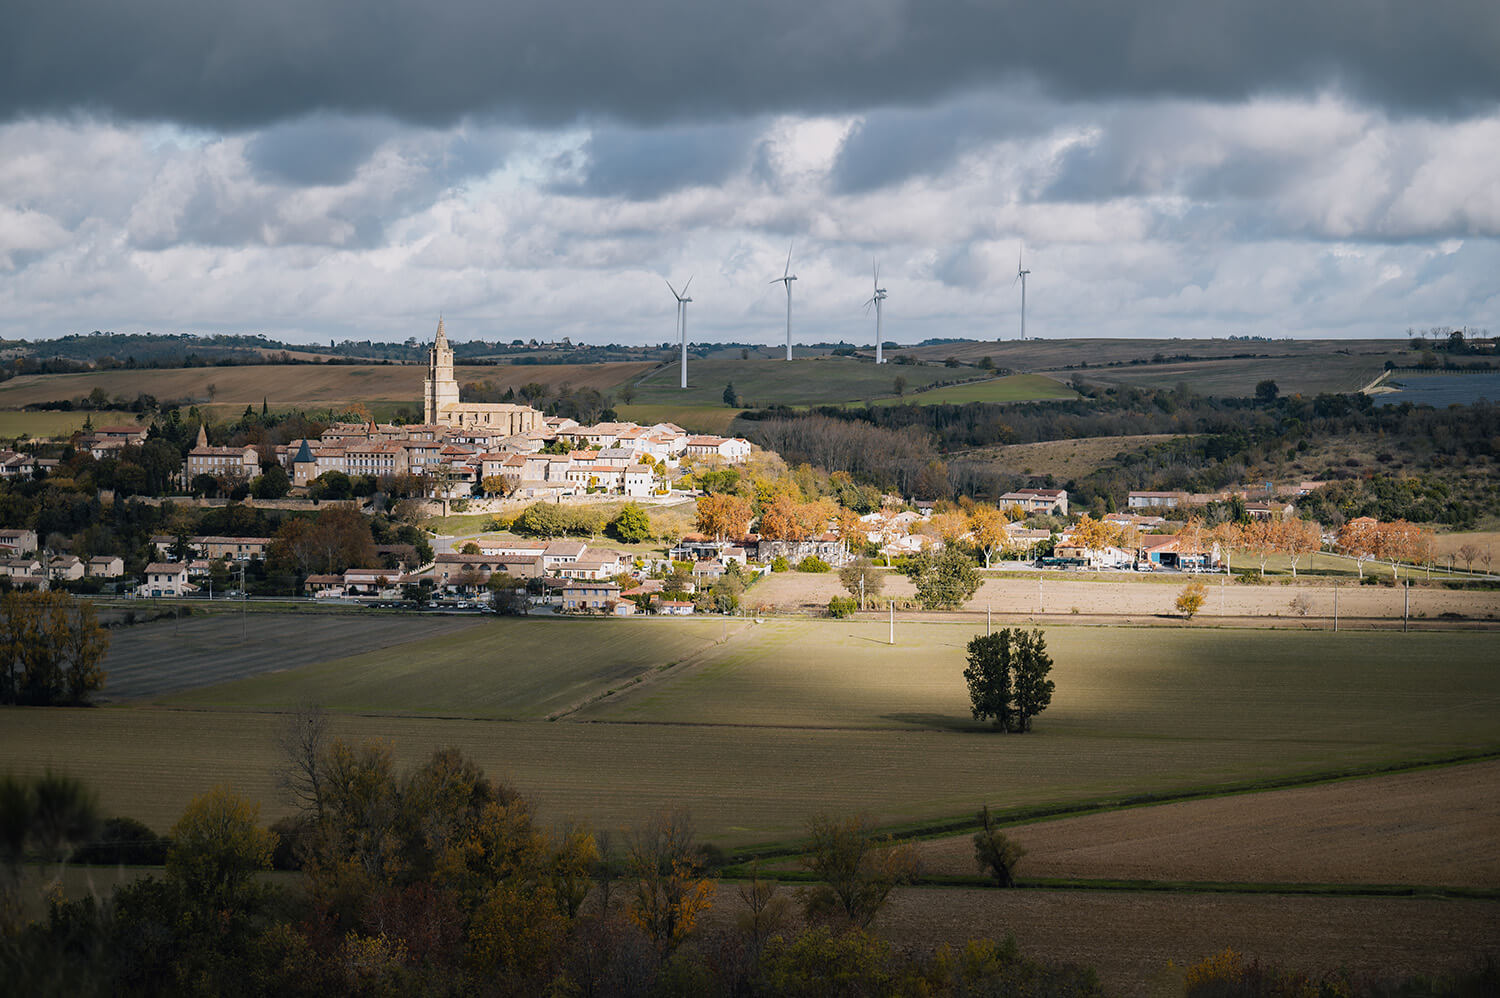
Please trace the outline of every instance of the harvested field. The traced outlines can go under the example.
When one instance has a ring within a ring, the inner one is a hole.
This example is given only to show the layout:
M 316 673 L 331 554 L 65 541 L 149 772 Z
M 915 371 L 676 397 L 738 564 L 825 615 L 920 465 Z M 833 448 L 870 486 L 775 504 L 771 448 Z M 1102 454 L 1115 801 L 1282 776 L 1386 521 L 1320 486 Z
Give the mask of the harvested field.
M 226 706 L 285 710 L 310 701 L 335 710 L 365 713 L 434 714 L 475 718 L 541 718 L 630 681 L 647 672 L 706 650 L 719 640 L 725 627 L 719 621 L 658 619 L 601 621 L 488 619 L 458 629 L 434 630 L 418 638 L 356 652 L 348 648 L 325 648 L 321 663 L 227 683 L 178 695 L 167 702 L 183 706 Z
M 1500 760 L 1291 789 L 1161 805 L 1017 826 L 1006 834 L 1029 851 L 1020 868 L 1025 877 L 1240 882 L 1386 884 L 1500 888 Z M 921 843 L 924 869 L 931 873 L 975 874 L 971 838 L 963 836 Z
M 989 574 L 965 610 L 983 613 L 987 605 L 1002 619 L 1090 615 L 1146 623 L 1163 616 L 1181 623 L 1173 605 L 1178 593 L 1191 577 L 1170 573 L 1143 579 L 1124 572 L 1097 582 L 1063 571 L 1020 577 L 999 571 Z M 1310 565 L 1303 564 L 1304 578 L 1264 583 L 1221 582 L 1223 576 L 1199 576 L 1208 587 L 1208 600 L 1198 620 L 1276 617 L 1327 627 L 1334 610 L 1334 586 L 1305 574 Z M 769 575 L 746 592 L 747 606 L 786 611 L 823 612 L 830 597 L 847 595 L 835 575 L 788 572 Z M 1448 613 L 1484 620 L 1500 618 L 1500 592 L 1451 590 L 1445 588 L 1417 586 L 1410 591 L 1410 611 L 1413 619 L 1437 619 Z M 1362 586 L 1346 582 L 1338 587 L 1338 610 L 1343 621 L 1402 618 L 1403 590 L 1388 585 Z M 883 595 L 910 598 L 916 594 L 910 581 L 897 573 L 888 573 Z M 1290 604 L 1297 596 L 1306 599 L 1306 614 L 1299 614 Z
M 957 943 L 978 936 L 1001 938 L 1014 934 L 1024 954 L 1095 967 L 1108 993 L 1127 997 L 1173 992 L 1167 962 L 1188 966 L 1229 947 L 1247 956 L 1289 968 L 1325 973 L 1344 968 L 1357 975 L 1395 979 L 1469 966 L 1500 939 L 1500 902 L 1458 900 L 1165 894 L 1057 891 L 912 888 L 898 890 L 874 926 L 880 934 L 906 945 Z
M 975 402 L 1000 403 L 1031 401 L 1069 400 L 1078 398 L 1077 393 L 1053 377 L 1026 375 L 1014 375 L 940 387 L 923 391 L 912 391 L 900 397 L 881 399 L 879 405 L 920 405 L 963 404 Z
M 799 405 L 831 404 L 894 396 L 894 378 L 905 377 L 910 391 L 940 381 L 976 376 L 981 372 L 917 366 L 877 366 L 870 361 L 844 357 L 823 357 L 790 361 L 753 357 L 747 360 L 733 359 L 689 360 L 689 387 L 685 391 L 680 388 L 680 367 L 674 362 L 637 380 L 638 405 L 722 406 L 725 386 L 732 383 L 747 408 L 778 404 Z
M 113 630 L 104 667 L 108 675 L 101 701 L 158 697 L 191 689 L 327 661 L 334 656 L 369 655 L 395 647 L 414 645 L 475 627 L 474 618 L 393 616 L 368 614 L 326 615 L 257 613 L 242 620 L 237 613 L 199 614 L 177 621 L 161 621 Z
M 86 420 L 91 419 L 95 427 L 123 425 L 137 425 L 135 413 L 114 410 L 91 412 L 34 411 L 0 410 L 0 438 L 31 437 L 43 438 L 65 437 L 82 428 Z
M 259 405 L 264 397 L 277 409 L 293 406 L 318 406 L 356 401 L 390 400 L 420 404 L 425 367 L 418 365 L 249 365 L 241 366 L 179 369 L 117 370 L 72 374 L 25 375 L 0 383 L 0 407 L 19 408 L 27 403 L 80 398 L 99 387 L 112 397 L 134 398 L 141 393 L 149 393 L 163 401 L 183 398 L 209 400 L 208 384 L 216 385 L 212 398 L 217 405 Z M 503 388 L 538 382 L 554 388 L 566 381 L 575 388 L 591 387 L 606 391 L 654 366 L 644 361 L 601 364 L 456 366 L 455 377 L 461 384 L 487 380 Z
M 1094 437 L 978 448 L 954 452 L 949 456 L 955 462 L 988 466 L 1005 472 L 1041 475 L 1051 474 L 1064 481 L 1083 477 L 1112 462 L 1121 453 L 1137 450 L 1150 444 L 1172 439 L 1174 434 L 1144 434 L 1113 437 Z
M 1190 740 L 1229 737 L 1257 744 L 1257 757 L 1269 759 L 1279 741 L 1322 740 L 1333 746 L 1473 737 L 1487 743 L 1500 737 L 1500 717 L 1487 716 L 1500 700 L 1500 677 L 1492 667 L 1493 637 L 1475 633 L 1385 634 L 1080 627 L 1050 626 L 1045 629 L 1058 695 L 1038 726 L 1047 738 L 1113 736 Z M 584 717 L 636 722 L 866 728 L 922 728 L 939 731 L 985 730 L 973 721 L 964 679 L 965 646 L 976 630 L 969 624 L 898 623 L 896 645 L 888 645 L 885 622 L 774 622 L 761 625 L 693 665 L 588 708 Z M 1359 695 L 1332 696 L 1333 691 L 1358 689 Z

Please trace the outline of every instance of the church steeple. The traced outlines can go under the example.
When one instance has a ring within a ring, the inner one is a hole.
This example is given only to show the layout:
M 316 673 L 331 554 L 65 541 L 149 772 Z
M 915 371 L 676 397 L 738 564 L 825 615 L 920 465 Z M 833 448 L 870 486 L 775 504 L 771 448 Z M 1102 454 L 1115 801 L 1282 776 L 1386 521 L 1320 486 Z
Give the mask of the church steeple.
M 206 433 L 206 424 L 200 423 L 196 446 L 200 448 L 208 447 L 208 441 Z
M 440 416 L 446 408 L 459 402 L 459 388 L 453 374 L 453 352 L 446 338 L 444 321 L 441 314 L 433 345 L 429 352 L 429 365 L 428 376 L 424 386 L 424 420 L 428 425 L 441 422 Z

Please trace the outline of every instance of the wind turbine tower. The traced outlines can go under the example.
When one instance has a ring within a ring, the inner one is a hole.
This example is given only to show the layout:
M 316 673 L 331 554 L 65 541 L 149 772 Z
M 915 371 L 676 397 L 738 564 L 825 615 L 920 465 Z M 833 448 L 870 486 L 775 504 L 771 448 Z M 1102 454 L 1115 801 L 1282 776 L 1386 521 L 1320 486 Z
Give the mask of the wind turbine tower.
M 883 363 L 883 347 L 882 314 L 881 304 L 887 297 L 887 291 L 879 285 L 878 275 L 879 269 L 876 263 L 874 270 L 874 281 L 872 298 L 865 303 L 867 311 L 872 304 L 874 306 L 876 319 L 876 355 L 875 362 L 878 366 Z
M 791 318 L 792 308 L 792 301 L 791 282 L 799 279 L 789 272 L 792 249 L 790 245 L 783 278 L 773 279 L 769 284 L 784 283 L 787 297 L 787 305 L 786 360 L 790 361 L 793 359 L 792 350 Z
M 685 390 L 688 386 L 687 381 L 687 355 L 686 320 L 687 304 L 694 300 L 686 295 L 692 279 L 691 276 L 680 293 L 671 285 L 670 280 L 666 282 L 677 302 L 677 322 L 681 345 L 681 378 L 680 387 Z
M 1026 340 L 1025 311 L 1026 307 L 1026 278 L 1032 272 L 1023 267 L 1022 260 L 1023 247 L 1018 252 L 1018 269 L 1016 279 L 1021 285 L 1020 338 L 1022 342 Z

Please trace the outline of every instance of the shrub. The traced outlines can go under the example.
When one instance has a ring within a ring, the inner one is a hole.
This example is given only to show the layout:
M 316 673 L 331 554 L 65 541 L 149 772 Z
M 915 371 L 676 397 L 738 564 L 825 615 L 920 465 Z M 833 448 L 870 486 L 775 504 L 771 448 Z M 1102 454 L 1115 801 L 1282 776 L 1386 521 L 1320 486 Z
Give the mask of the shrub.
M 833 618 L 847 618 L 855 612 L 858 603 L 852 598 L 835 596 L 828 601 L 827 608 L 828 615 Z
M 829 563 L 815 555 L 811 555 L 804 558 L 797 566 L 797 571 L 805 573 L 826 573 L 832 570 Z
M 776 556 L 771 563 L 771 568 L 772 572 L 787 572 L 791 570 L 791 566 L 787 559 L 783 556 Z
M 164 865 L 169 841 L 164 837 L 158 835 L 142 822 L 126 817 L 116 817 L 105 820 L 99 839 L 80 848 L 73 858 L 77 863 L 88 865 Z

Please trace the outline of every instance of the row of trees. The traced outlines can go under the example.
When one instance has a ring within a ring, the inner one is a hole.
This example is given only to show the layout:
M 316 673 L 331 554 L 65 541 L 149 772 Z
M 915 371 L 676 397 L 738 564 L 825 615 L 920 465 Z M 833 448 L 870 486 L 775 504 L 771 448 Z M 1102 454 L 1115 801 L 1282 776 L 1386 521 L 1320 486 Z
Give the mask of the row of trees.
M 171 831 L 164 874 L 124 884 L 102 903 L 53 899 L 49 919 L 24 925 L 17 919 L 21 862 L 28 854 L 54 864 L 98 832 L 97 808 L 76 780 L 0 780 L 5 816 L 3 901 L 10 916 L 0 930 L 0 973 L 17 993 L 451 994 L 746 995 L 1015 993 L 1022 985 L 1056 995 L 1100 994 L 1091 972 L 1028 962 L 1010 945 L 973 941 L 960 953 L 946 947 L 924 957 L 908 955 L 866 933 L 894 889 L 919 873 L 913 847 L 879 835 L 869 818 L 819 815 L 810 821 L 804 867 L 815 881 L 792 893 L 754 873 L 739 885 L 736 915 L 706 927 L 703 918 L 723 892 L 685 814 L 659 817 L 624 838 L 571 825 L 543 829 L 529 801 L 450 748 L 403 772 L 395 766 L 389 745 L 322 742 L 328 730 L 321 714 L 306 711 L 285 735 L 291 766 L 282 774 L 299 814 L 266 830 L 256 806 L 221 786 L 193 800 Z M 303 888 L 292 893 L 258 877 L 279 857 L 301 861 Z M 985 871 L 1005 837 L 987 826 L 975 857 Z M 793 913 L 799 906 L 808 928 L 798 929 Z
M 106 676 L 101 664 L 110 644 L 107 632 L 99 625 L 91 602 L 57 592 L 8 592 L 0 596 L 0 704 L 73 705 L 85 703 L 90 694 L 102 688 Z

